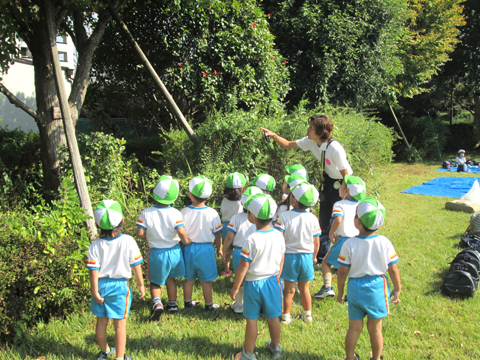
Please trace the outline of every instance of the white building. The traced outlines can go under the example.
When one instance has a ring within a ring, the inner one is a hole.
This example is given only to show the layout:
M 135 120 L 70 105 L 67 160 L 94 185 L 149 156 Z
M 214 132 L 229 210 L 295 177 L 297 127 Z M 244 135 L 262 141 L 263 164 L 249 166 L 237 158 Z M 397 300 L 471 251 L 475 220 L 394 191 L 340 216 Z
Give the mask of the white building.
M 18 98 L 28 106 L 36 111 L 35 89 L 34 82 L 34 69 L 32 61 L 31 54 L 26 45 L 21 39 L 17 39 L 17 44 L 20 49 L 20 57 L 16 58 L 6 74 L 0 75 L 2 84 Z M 0 93 L 0 119 L 4 119 L 0 123 L 0 127 L 7 127 L 11 130 L 16 129 L 38 132 L 38 128 L 34 119 L 20 109 L 11 104 L 5 96 Z M 66 36 L 57 36 L 57 47 L 60 61 L 65 78 L 65 86 L 67 94 L 70 93 L 74 75 L 75 63 L 74 55 L 75 53 L 75 47 L 70 37 Z

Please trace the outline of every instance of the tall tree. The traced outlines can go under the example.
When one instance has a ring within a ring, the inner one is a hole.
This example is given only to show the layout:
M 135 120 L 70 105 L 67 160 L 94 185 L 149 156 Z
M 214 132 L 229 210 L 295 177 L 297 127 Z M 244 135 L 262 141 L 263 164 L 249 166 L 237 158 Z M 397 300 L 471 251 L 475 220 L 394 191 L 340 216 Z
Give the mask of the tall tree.
M 273 37 L 268 28 L 267 17 L 254 1 L 245 2 L 229 1 L 177 1 L 161 0 L 153 2 L 148 0 L 138 0 L 122 8 L 121 16 L 156 71 L 162 79 L 183 113 L 191 118 L 202 118 L 207 111 L 227 105 L 247 107 L 266 100 L 282 100 L 289 88 L 288 75 L 283 58 L 274 47 Z M 110 113 L 143 120 L 143 124 L 155 131 L 160 119 L 167 115 L 166 103 L 134 53 L 129 50 L 129 45 L 118 34 L 118 26 L 110 26 L 107 30 L 95 56 L 94 65 L 95 82 L 91 86 L 85 107 L 92 115 L 96 113 L 103 117 Z
M 60 183 L 60 175 L 58 170 L 59 160 L 58 148 L 66 143 L 62 119 L 53 119 L 53 107 L 59 105 L 58 96 L 54 78 L 48 29 L 45 15 L 44 2 L 40 0 L 3 0 L 0 9 L 0 48 L 0 64 L 2 72 L 6 72 L 13 58 L 19 55 L 16 45 L 16 35 L 25 41 L 31 53 L 35 72 L 36 112 L 24 104 L 0 83 L 0 91 L 14 104 L 21 108 L 34 118 L 38 126 L 41 139 L 41 153 L 43 170 L 44 188 L 49 198 L 56 192 Z M 93 54 L 95 49 L 101 41 L 105 28 L 110 20 L 110 14 L 101 2 L 92 0 L 53 0 L 54 33 L 67 33 L 72 39 L 78 54 L 76 71 L 68 101 L 73 122 L 75 124 L 83 104 L 90 79 L 90 74 Z M 120 4 L 116 0 L 115 7 Z

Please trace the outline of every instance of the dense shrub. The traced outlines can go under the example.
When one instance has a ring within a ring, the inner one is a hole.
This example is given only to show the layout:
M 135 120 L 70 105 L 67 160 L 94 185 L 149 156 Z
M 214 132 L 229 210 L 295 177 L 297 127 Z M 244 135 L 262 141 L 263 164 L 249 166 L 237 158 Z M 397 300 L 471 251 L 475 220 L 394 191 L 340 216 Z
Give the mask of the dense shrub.
M 447 125 L 449 131 L 448 134 L 448 139 L 445 145 L 443 150 L 450 152 L 455 152 L 462 148 L 469 150 L 474 148 L 477 142 L 476 137 L 475 127 L 473 124 L 463 123 L 458 124 Z
M 51 206 L 41 204 L 26 211 L 0 213 L 0 274 L 0 339 L 14 338 L 19 341 L 26 327 L 34 324 L 40 320 L 46 321 L 53 316 L 63 316 L 73 312 L 87 304 L 86 299 L 89 293 L 88 274 L 85 263 L 85 255 L 90 242 L 84 227 L 85 216 L 78 204 L 78 198 L 71 178 L 65 177 L 62 183 L 61 192 L 62 200 L 54 201 Z

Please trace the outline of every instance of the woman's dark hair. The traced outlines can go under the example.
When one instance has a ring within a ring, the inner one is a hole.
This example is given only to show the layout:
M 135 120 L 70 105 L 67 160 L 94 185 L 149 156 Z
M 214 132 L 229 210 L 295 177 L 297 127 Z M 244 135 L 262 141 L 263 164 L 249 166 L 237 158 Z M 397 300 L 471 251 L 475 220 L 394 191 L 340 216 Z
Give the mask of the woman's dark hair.
M 105 238 L 114 238 L 122 234 L 123 230 L 123 220 L 118 226 L 111 230 L 107 230 L 101 229 L 100 233 L 100 237 Z
M 225 198 L 231 201 L 235 201 L 240 199 L 242 194 L 241 188 L 235 188 L 237 189 L 226 187 L 225 187 L 223 195 Z
M 313 122 L 314 123 L 315 133 L 319 136 L 322 141 L 326 141 L 330 139 L 331 139 L 331 134 L 333 130 L 333 125 L 332 121 L 328 116 L 324 115 L 314 115 L 309 118 L 309 122 Z

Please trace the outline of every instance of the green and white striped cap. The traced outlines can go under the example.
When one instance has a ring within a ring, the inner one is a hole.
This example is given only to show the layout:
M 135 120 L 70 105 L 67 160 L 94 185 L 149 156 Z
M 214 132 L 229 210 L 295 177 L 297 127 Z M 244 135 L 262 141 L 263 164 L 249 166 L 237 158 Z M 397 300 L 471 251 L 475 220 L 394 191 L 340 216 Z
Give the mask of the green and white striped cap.
M 273 177 L 267 174 L 258 174 L 250 183 L 250 185 L 253 185 L 258 187 L 262 189 L 263 190 L 269 191 L 273 191 L 276 185 L 275 180 Z
M 97 207 L 94 212 L 94 215 L 96 223 L 102 230 L 111 230 L 118 226 L 121 222 L 123 218 L 123 213 L 120 205 L 118 202 L 111 200 L 103 200 Z
M 285 178 L 285 181 L 290 189 L 291 188 L 292 188 L 299 184 L 303 182 L 307 182 L 307 181 L 304 176 L 303 176 L 299 174 L 295 174 L 291 175 L 287 175 Z
M 246 179 L 244 175 L 240 173 L 236 172 L 228 175 L 226 183 L 226 187 L 234 189 L 241 188 L 246 184 Z
M 162 175 L 157 182 L 153 191 L 153 196 L 156 201 L 162 204 L 168 205 L 173 203 L 177 199 L 179 192 L 179 185 L 178 181 L 173 179 L 172 176 Z
M 349 191 L 350 196 L 354 199 L 358 201 L 362 200 L 366 195 L 366 186 L 364 182 L 361 178 L 355 176 L 349 175 L 345 175 L 344 180 Z
M 318 200 L 319 196 L 318 190 L 312 185 L 307 182 L 302 182 L 296 186 L 292 189 L 292 193 L 296 200 L 307 207 L 311 207 L 315 205 Z
M 212 191 L 212 181 L 204 176 L 202 174 L 191 179 L 189 183 L 189 191 L 194 195 L 198 197 L 203 199 L 207 198 L 211 195 Z
M 259 194 L 251 195 L 247 200 L 246 205 L 247 209 L 257 218 L 261 220 L 267 220 L 272 219 L 276 212 L 277 206 L 274 200 L 271 196 L 261 193 Z
M 308 174 L 306 170 L 303 165 L 297 164 L 293 164 L 295 165 L 286 166 L 285 168 L 288 174 L 293 175 L 300 175 L 304 177 L 307 182 L 309 179 Z
M 381 226 L 383 225 L 385 217 L 385 209 L 381 203 L 378 200 L 368 197 L 363 199 L 358 203 L 357 210 L 357 215 L 366 229 L 373 231 L 377 230 Z
M 248 197 L 249 197 L 256 194 L 263 193 L 262 189 L 256 186 L 250 186 L 244 191 L 241 197 L 241 200 L 242 206 L 243 204 L 246 210 L 247 208 L 245 205 L 247 201 Z

